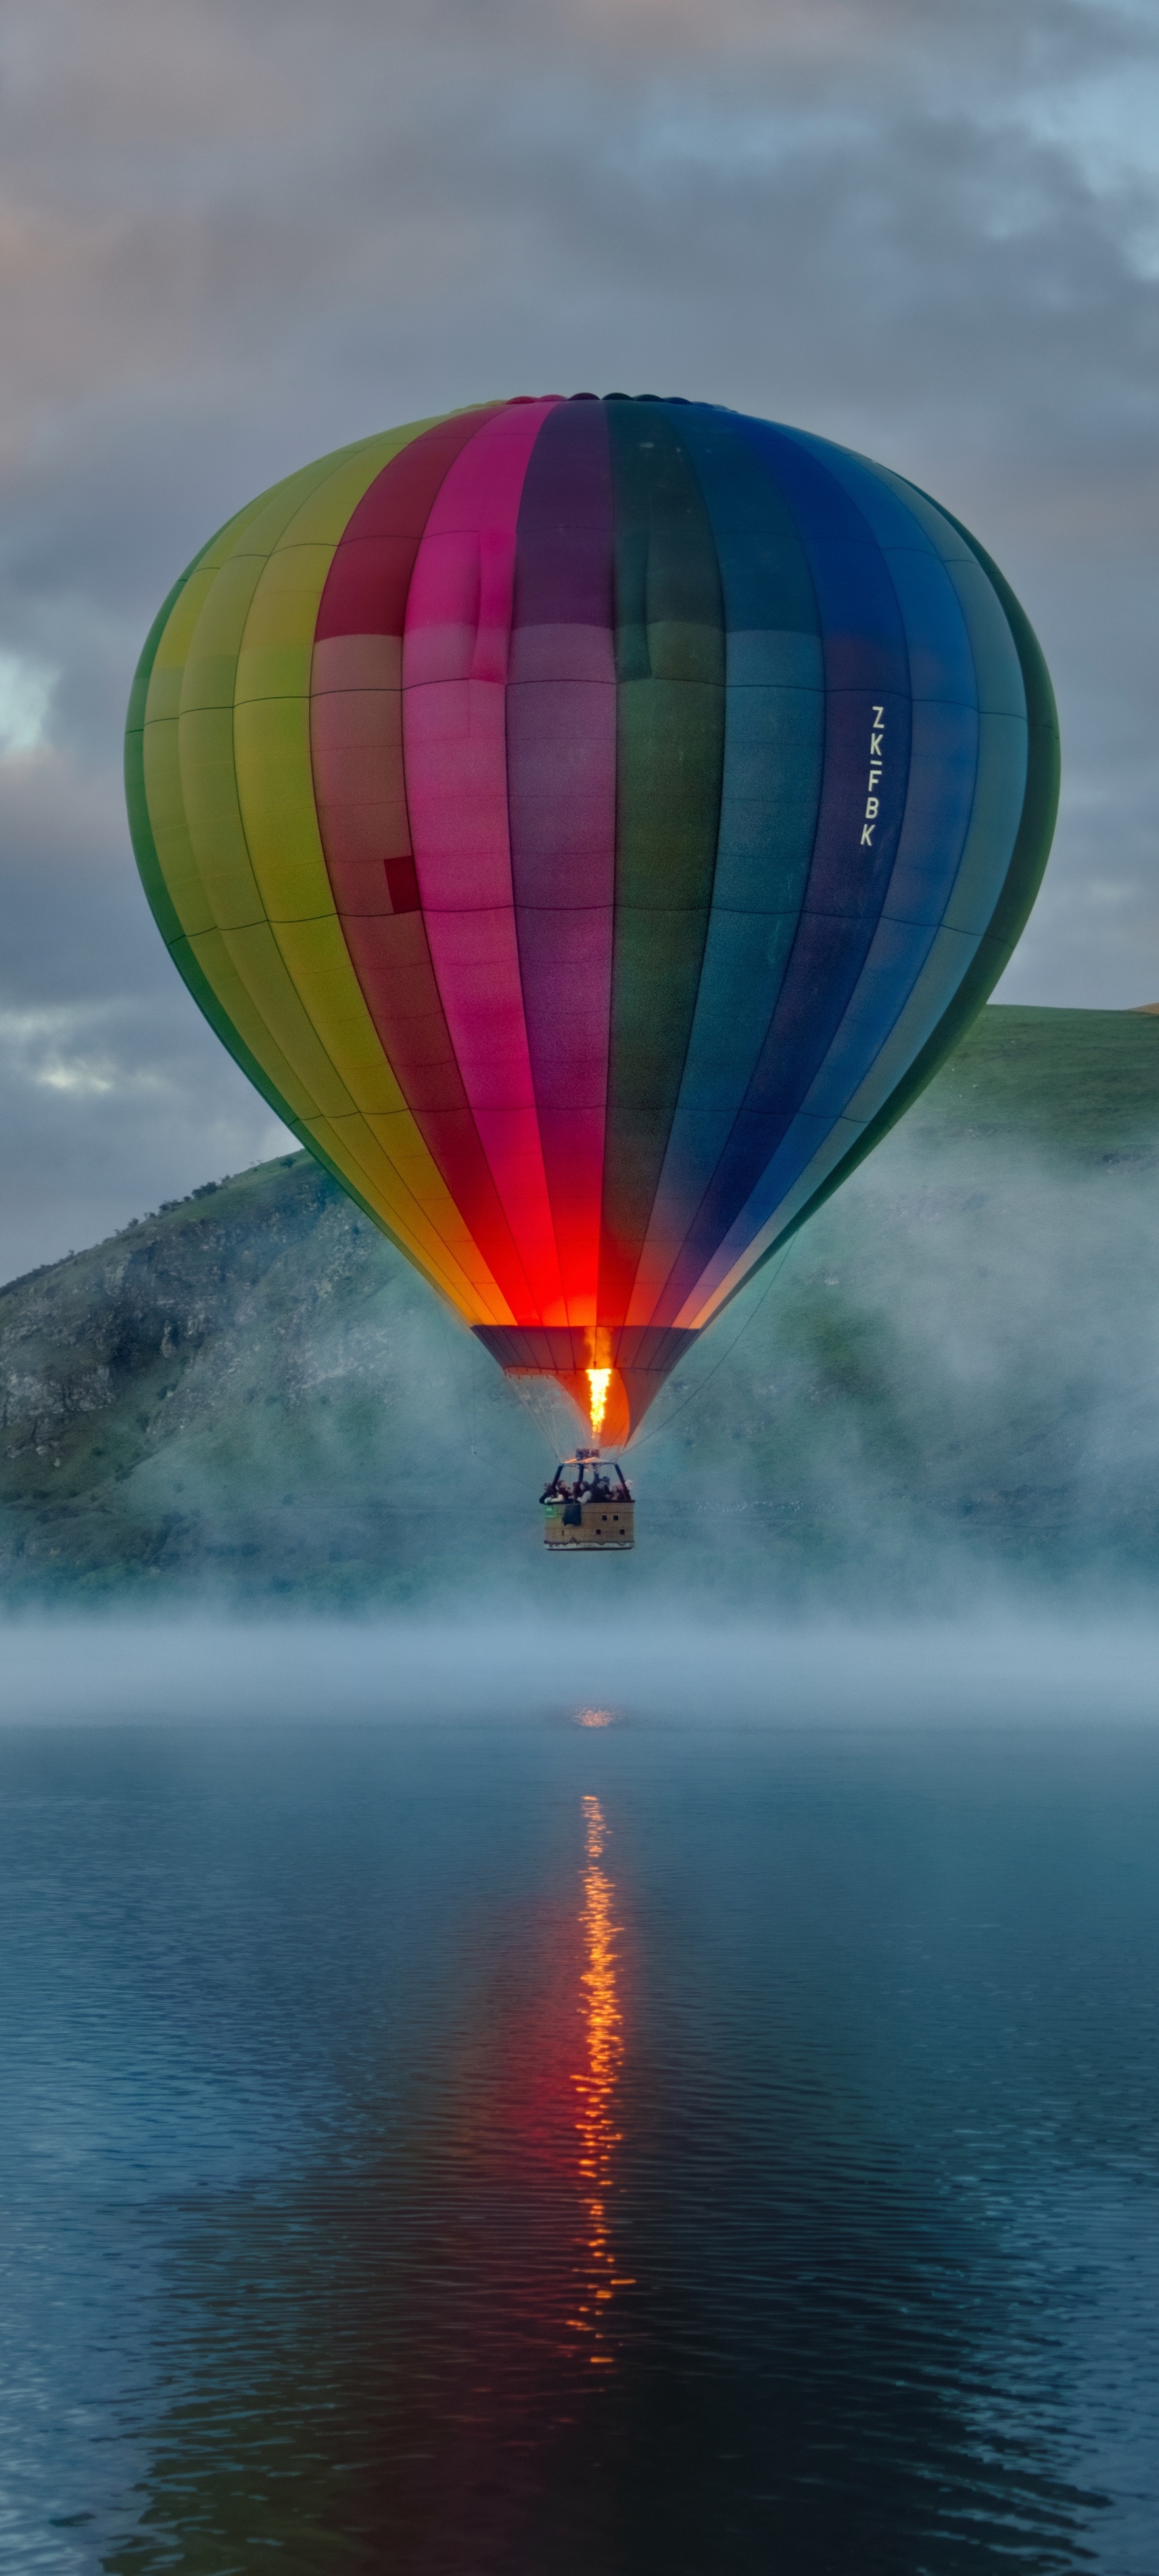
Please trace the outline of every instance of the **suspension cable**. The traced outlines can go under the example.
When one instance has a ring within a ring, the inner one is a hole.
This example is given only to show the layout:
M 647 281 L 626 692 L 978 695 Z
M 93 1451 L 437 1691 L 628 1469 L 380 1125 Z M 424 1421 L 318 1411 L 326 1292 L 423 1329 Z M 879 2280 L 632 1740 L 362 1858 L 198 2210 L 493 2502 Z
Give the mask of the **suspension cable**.
M 760 1298 L 741 1324 L 733 1338 L 708 1373 L 666 1419 L 657 1424 L 639 1440 L 631 1443 L 628 1455 L 633 1455 L 651 1440 L 667 1431 L 682 1412 L 699 1398 L 738 1345 L 740 1340 L 759 1314 L 775 1282 L 780 1276 L 796 1240 L 793 1236 L 773 1269 Z

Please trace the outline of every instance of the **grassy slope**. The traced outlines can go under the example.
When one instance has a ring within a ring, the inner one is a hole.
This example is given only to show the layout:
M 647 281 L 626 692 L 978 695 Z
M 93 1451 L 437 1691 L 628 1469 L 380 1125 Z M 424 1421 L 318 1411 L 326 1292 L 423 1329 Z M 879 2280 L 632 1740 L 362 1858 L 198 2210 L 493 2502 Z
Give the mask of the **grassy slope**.
M 1159 1020 L 1142 1013 L 991 1006 L 984 1011 L 948 1066 L 909 1113 L 905 1130 L 934 1146 L 957 1138 L 1008 1137 L 1030 1147 L 1056 1149 L 1087 1163 L 1121 1151 L 1159 1151 Z
M 1159 1020 L 1131 1015 L 991 1008 L 901 1127 L 705 1341 L 655 1410 L 635 1460 L 642 1542 L 632 1563 L 545 1567 L 533 1508 L 545 1447 L 517 1397 L 412 1273 L 304 1155 L 230 1180 L 0 1294 L 0 1565 L 9 1599 L 57 1587 L 86 1598 L 177 1581 L 322 1600 L 397 1599 L 492 1584 L 499 1573 L 554 1600 L 564 1579 L 598 1602 L 670 1575 L 730 1596 L 931 1594 L 997 1564 L 1060 1576 L 1148 1573 L 1159 1545 L 1159 1299 L 1153 1176 L 1159 1169 Z

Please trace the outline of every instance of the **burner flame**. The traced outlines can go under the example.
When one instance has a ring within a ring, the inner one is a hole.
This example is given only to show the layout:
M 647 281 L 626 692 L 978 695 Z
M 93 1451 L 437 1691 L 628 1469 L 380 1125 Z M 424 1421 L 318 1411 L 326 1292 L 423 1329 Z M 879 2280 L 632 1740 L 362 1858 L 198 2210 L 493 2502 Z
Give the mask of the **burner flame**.
M 612 1373 L 611 1368 L 588 1368 L 586 1372 L 590 1388 L 589 1407 L 592 1435 L 597 1441 L 601 1434 L 607 1402 L 608 1390 Z

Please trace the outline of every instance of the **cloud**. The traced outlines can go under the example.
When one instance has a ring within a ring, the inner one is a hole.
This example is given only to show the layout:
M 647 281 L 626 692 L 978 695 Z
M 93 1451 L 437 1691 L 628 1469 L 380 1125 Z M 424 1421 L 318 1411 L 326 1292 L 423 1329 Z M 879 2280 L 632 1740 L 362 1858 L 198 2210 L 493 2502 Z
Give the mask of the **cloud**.
M 501 390 L 616 386 L 707 396 L 815 426 L 908 471 L 979 531 L 1023 595 L 1058 681 L 1068 773 L 1055 862 L 1005 991 L 1023 999 L 1125 1004 L 1159 997 L 1154 845 L 1159 494 L 1159 31 L 1151 10 L 1094 0 L 855 0 L 486 0 L 332 0 L 17 0 L 0 35 L 0 285 L 7 315 L 0 406 L 0 737 L 4 871 L 14 893 L 0 983 L 22 1008 L 120 1000 L 158 1072 L 152 1163 L 163 1166 L 190 1016 L 135 890 L 119 798 L 119 733 L 134 657 L 160 598 L 197 545 L 249 495 L 309 456 L 377 426 Z M 99 1148 L 110 1215 L 133 1182 L 111 1120 Z M 49 704 L 5 693 L 8 669 L 56 678 Z M 16 1092 L 2 1117 L 15 1155 Z
M 17 653 L 0 651 L 0 761 L 39 749 L 45 741 L 47 722 L 55 681 L 55 674 L 39 668 Z

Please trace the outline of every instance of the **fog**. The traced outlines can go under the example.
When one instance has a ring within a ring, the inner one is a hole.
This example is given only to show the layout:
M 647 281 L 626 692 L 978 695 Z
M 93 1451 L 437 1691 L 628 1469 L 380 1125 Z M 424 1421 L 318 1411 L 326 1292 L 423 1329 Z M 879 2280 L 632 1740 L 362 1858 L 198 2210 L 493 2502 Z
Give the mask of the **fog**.
M 758 1728 L 1005 1727 L 1012 1725 L 1152 1726 L 1159 1721 L 1159 1620 L 1136 1613 L 1103 1619 L 1021 1616 L 1012 1602 L 993 1597 L 968 1618 L 901 1622 L 714 1620 L 682 1618 L 677 1611 L 591 1620 L 563 1615 L 370 1619 L 345 1623 L 283 1617 L 239 1620 L 209 1611 L 166 1620 L 26 1618 L 0 1629 L 3 1725 L 206 1726 L 465 1724 Z
M 1159 1158 L 1151 1104 L 1159 1047 L 1155 1020 L 992 1011 L 894 1133 L 707 1333 L 657 1402 L 626 1462 L 638 1504 L 635 1553 L 560 1560 L 543 1549 L 538 1495 L 562 1447 L 405 1262 L 304 1157 L 211 1193 L 8 1293 L 0 1303 L 0 1581 L 9 1611 L 3 1692 L 9 1716 L 84 1713 L 103 1719 L 554 1716 L 588 1705 L 653 1723 L 688 1714 L 775 1724 L 1100 1711 L 1150 1712 L 1159 1534 Z

